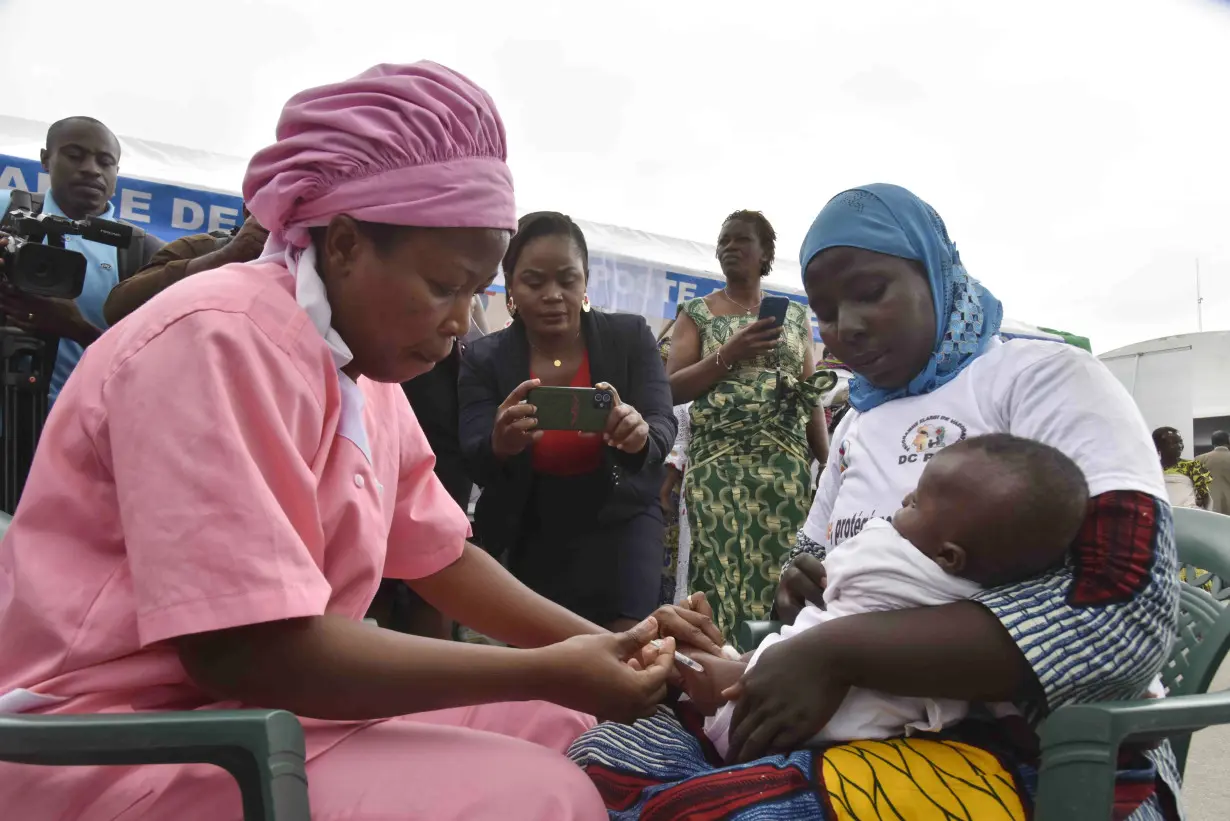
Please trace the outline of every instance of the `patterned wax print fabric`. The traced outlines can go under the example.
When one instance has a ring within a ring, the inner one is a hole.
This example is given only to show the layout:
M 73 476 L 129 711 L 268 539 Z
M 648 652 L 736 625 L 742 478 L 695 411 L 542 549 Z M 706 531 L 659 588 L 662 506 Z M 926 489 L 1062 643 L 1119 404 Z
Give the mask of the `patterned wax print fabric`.
M 1036 676 L 1043 698 L 1014 705 L 1032 725 L 1067 704 L 1141 699 L 1170 656 L 1177 628 L 1179 596 L 1173 521 L 1150 433 L 1131 398 L 1101 363 L 1079 349 L 1054 343 L 1020 340 L 988 345 L 988 351 L 937 390 L 848 413 L 834 441 L 809 522 L 797 540 L 798 550 L 824 558 L 826 549 L 856 534 L 869 517 L 895 512 L 904 494 L 915 487 L 925 459 L 909 460 L 908 450 L 921 422 L 939 418 L 969 436 L 1005 430 L 1058 447 L 1082 468 L 1093 498 L 1067 565 L 1031 579 L 986 591 L 977 598 L 1003 625 Z M 952 787 L 929 779 L 929 768 L 954 774 L 951 743 L 942 749 L 914 743 L 892 745 L 855 776 L 871 748 L 848 744 L 764 758 L 740 767 L 722 767 L 674 714 L 662 714 L 629 727 L 603 724 L 579 738 L 569 754 L 594 778 L 613 818 L 667 818 L 680 806 L 702 807 L 723 819 L 928 819 L 1028 817 L 1037 761 L 1028 734 L 1019 739 L 1004 725 L 964 722 L 941 739 L 995 755 L 999 770 L 984 762 L 978 779 L 992 783 L 1009 776 L 1023 805 L 953 809 L 947 803 Z M 1119 763 L 1114 818 L 1147 821 L 1172 818 L 1179 780 L 1169 743 L 1148 750 L 1125 744 Z M 861 790 L 875 796 L 874 806 L 856 803 Z
M 703 719 L 682 705 L 631 725 L 602 724 L 582 735 L 568 752 L 597 785 L 613 821 L 690 817 L 753 821 L 1023 821 L 1031 819 L 1038 778 L 1036 746 L 1025 718 L 1011 717 L 996 721 L 983 711 L 940 734 L 920 734 L 907 739 L 852 742 L 770 756 L 743 765 L 725 766 L 703 733 Z M 1136 629 L 1139 623 L 1173 625 L 1177 591 L 1170 579 L 1177 570 L 1170 507 L 1154 497 L 1132 491 L 1113 491 L 1094 498 L 1079 550 L 1104 557 L 1110 541 L 1133 552 L 1110 561 L 1123 572 L 1084 575 L 1075 582 L 1070 568 L 987 592 L 979 598 L 1009 629 L 1037 673 L 1050 709 L 1085 701 L 1139 699 L 1148 676 L 1155 675 L 1169 648 L 1162 632 Z M 1151 750 L 1127 745 L 1120 750 L 1112 816 L 1115 821 L 1173 821 L 1180 779 L 1170 745 L 1166 742 Z M 825 548 L 800 532 L 796 551 L 824 558 Z M 1022 712 L 1039 719 L 1039 704 L 1021 703 Z
M 679 565 L 679 530 L 680 508 L 679 488 L 675 487 L 669 495 L 669 504 L 663 511 L 666 526 L 660 598 L 661 604 L 671 604 L 675 602 L 675 595 Z M 677 429 L 676 443 L 667 459 L 667 465 L 683 472 L 684 464 L 678 453 L 679 437 L 684 433 Z M 667 332 L 658 342 L 658 348 L 664 367 L 668 362 L 671 348 L 672 336 Z M 679 415 L 676 407 L 677 424 Z
M 611 821 L 671 821 L 684 818 L 754 821 L 1030 821 L 1038 779 L 1036 763 L 1013 743 L 1013 735 L 985 717 L 967 722 L 950 732 L 876 741 L 859 741 L 771 756 L 744 764 L 724 766 L 699 729 L 701 719 L 681 704 L 674 710 L 663 706 L 655 716 L 629 725 L 603 723 L 575 741 L 568 755 L 590 775 L 606 805 Z M 1114 821 L 1162 821 L 1167 818 L 1153 789 L 1157 771 L 1152 762 L 1138 755 L 1122 756 L 1115 791 Z
M 1164 475 L 1186 477 L 1191 483 L 1191 492 L 1197 501 L 1202 495 L 1207 497 L 1212 483 L 1212 476 L 1206 467 L 1201 462 L 1194 460 L 1180 459 L 1175 465 L 1164 469 Z M 1172 504 L 1179 504 L 1172 496 Z M 1199 506 L 1197 504 L 1183 506 Z
M 810 323 L 803 305 L 790 303 L 782 335 L 775 351 L 736 365 L 729 375 L 692 403 L 690 411 L 691 434 L 683 492 L 690 533 L 689 591 L 703 591 L 713 609 L 715 622 L 728 641 L 737 645 L 738 628 L 744 621 L 766 619 L 773 605 L 781 560 L 793 546 L 798 529 L 806 519 L 814 491 L 806 427 L 812 411 L 833 382 L 830 372 L 820 372 L 803 381 L 804 358 L 812 356 Z M 711 356 L 740 329 L 757 320 L 755 315 L 713 316 L 703 299 L 694 299 L 684 309 L 700 330 L 703 356 Z

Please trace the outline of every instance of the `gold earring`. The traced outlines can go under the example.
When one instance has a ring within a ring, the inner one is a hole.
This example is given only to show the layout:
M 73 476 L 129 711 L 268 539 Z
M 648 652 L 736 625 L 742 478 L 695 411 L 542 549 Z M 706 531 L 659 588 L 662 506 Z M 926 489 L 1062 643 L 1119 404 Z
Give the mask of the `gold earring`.
M 582 306 L 582 310 L 587 313 L 591 311 L 591 305 L 587 294 L 583 297 Z

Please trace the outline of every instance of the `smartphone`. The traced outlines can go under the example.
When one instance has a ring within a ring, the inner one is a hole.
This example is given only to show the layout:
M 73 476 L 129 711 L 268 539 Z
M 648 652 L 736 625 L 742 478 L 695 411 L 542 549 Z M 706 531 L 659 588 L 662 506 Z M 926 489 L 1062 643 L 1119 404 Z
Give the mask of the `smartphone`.
M 609 415 L 614 408 L 614 394 L 608 389 L 543 386 L 531 389 L 526 400 L 536 407 L 537 426 L 538 430 L 556 430 L 598 433 L 605 429 Z
M 790 300 L 786 297 L 776 296 L 765 296 L 761 302 L 758 320 L 763 320 L 769 318 L 774 320 L 773 327 L 783 327 Z

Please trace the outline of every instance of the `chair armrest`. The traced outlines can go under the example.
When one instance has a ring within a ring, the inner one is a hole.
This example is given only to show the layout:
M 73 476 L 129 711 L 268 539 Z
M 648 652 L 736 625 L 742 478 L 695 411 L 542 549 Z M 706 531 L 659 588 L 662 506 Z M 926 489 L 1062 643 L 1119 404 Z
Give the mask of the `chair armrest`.
M 1157 741 L 1172 735 L 1184 735 L 1216 724 L 1230 724 L 1230 691 L 1205 694 L 1125 702 L 1111 702 L 1073 705 L 1061 708 L 1045 721 L 1040 730 L 1042 757 L 1035 817 L 1040 821 L 1071 818 L 1108 820 L 1111 816 L 1119 747 L 1126 740 Z
M 772 621 L 746 621 L 740 627 L 738 636 L 739 648 L 745 652 L 755 649 L 767 636 L 779 632 L 782 626 L 782 622 Z
M 26 764 L 60 766 L 184 763 L 210 763 L 227 770 L 239 784 L 243 796 L 244 821 L 309 821 L 305 764 L 305 746 L 302 728 L 295 716 L 283 711 L 207 711 L 38 716 L 0 715 L 0 760 Z

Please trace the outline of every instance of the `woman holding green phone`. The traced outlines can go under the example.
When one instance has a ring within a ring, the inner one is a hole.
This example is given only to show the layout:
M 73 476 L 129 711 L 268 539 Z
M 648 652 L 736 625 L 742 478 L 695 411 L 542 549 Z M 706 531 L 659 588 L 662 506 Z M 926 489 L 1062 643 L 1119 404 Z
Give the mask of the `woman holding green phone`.
M 461 445 L 472 477 L 483 489 L 475 514 L 475 536 L 489 552 L 503 557 L 511 571 L 532 589 L 596 623 L 615 629 L 641 620 L 658 606 L 665 527 L 658 499 L 663 479 L 663 464 L 676 435 L 670 388 L 652 333 L 641 316 L 591 312 L 587 297 L 588 253 L 583 233 L 570 218 L 552 211 L 523 216 L 502 264 L 514 320 L 509 327 L 475 342 L 464 355 L 459 382 Z M 560 399 L 578 402 L 575 414 L 555 406 Z M 605 427 L 587 424 L 605 413 Z M 537 388 L 541 411 L 528 399 Z

